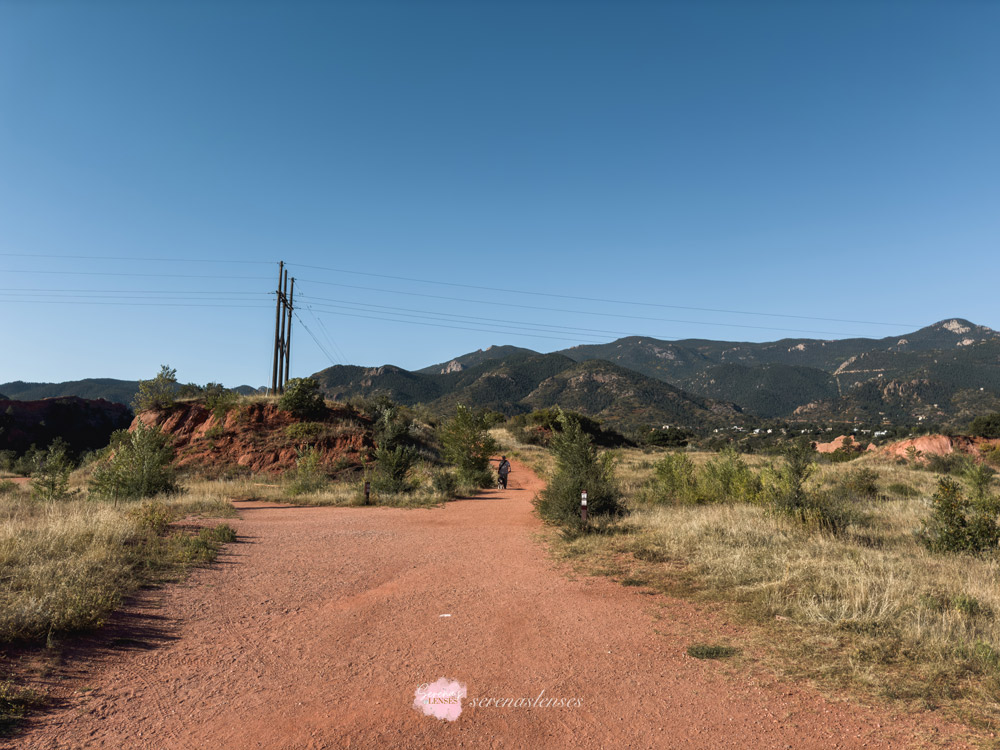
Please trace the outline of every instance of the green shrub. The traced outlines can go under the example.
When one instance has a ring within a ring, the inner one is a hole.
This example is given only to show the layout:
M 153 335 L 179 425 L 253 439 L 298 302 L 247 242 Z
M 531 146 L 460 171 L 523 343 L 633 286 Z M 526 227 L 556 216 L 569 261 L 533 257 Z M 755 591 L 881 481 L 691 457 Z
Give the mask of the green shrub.
M 329 480 L 322 467 L 320 453 L 310 446 L 298 452 L 295 472 L 291 472 L 286 489 L 287 494 L 294 496 L 320 491 L 328 485 Z
M 970 457 L 962 453 L 954 452 L 946 455 L 931 454 L 924 456 L 924 462 L 922 468 L 935 473 L 948 474 L 962 474 L 967 470 L 971 462 Z
M 877 471 L 867 467 L 860 467 L 847 473 L 841 481 L 837 490 L 840 495 L 847 498 L 857 498 L 869 500 L 875 499 L 878 495 L 878 485 L 879 475 Z
M 392 449 L 378 447 L 375 453 L 376 464 L 371 482 L 372 489 L 381 493 L 398 493 L 407 492 L 413 489 L 412 483 L 407 480 L 407 476 L 417 458 L 417 452 L 413 447 L 398 445 Z
M 18 490 L 17 484 L 11 481 L 7 480 L 2 480 L 0 483 L 0 496 L 13 493 Z
M 47 451 L 36 453 L 34 466 L 31 475 L 32 479 L 30 485 L 32 497 L 37 500 L 48 501 L 65 499 L 69 494 L 69 475 L 72 469 L 72 464 L 66 454 L 66 443 L 57 437 L 49 447 Z
M 650 482 L 648 495 L 653 502 L 687 503 L 696 501 L 697 497 L 696 471 L 693 462 L 685 455 L 681 453 L 668 453 L 660 460 L 654 464 L 654 472 Z
M 447 498 L 452 498 L 457 496 L 458 492 L 458 479 L 452 471 L 442 470 L 434 473 L 432 479 L 432 485 L 435 491 Z
M 306 420 L 319 418 L 325 413 L 326 409 L 324 398 L 319 388 L 319 384 L 314 378 L 293 378 L 286 383 L 284 392 L 279 401 L 279 407 L 289 412 L 297 418 Z
M 731 447 L 727 447 L 718 455 L 706 463 L 702 470 L 698 483 L 698 492 L 700 497 L 709 502 L 742 502 L 753 503 L 759 501 L 762 490 L 761 479 Z
M 131 500 L 153 496 L 157 494 L 176 491 L 173 472 L 170 464 L 174 453 L 168 438 L 158 427 L 148 427 L 139 419 L 133 431 L 119 430 L 113 434 L 111 443 L 104 456 L 95 466 L 90 483 L 90 491 L 94 496 L 114 500 Z
M 239 394 L 235 391 L 226 388 L 222 385 L 218 383 L 208 383 L 204 389 L 204 395 L 206 407 L 212 411 L 216 419 L 222 420 L 228 411 L 236 407 L 239 401 Z
M 16 452 L 12 450 L 2 450 L 0 453 L 0 471 L 13 473 L 16 462 L 18 457 Z
M 578 421 L 566 417 L 563 429 L 552 437 L 552 449 L 556 465 L 554 475 L 535 501 L 536 508 L 543 520 L 550 523 L 575 524 L 579 518 L 581 494 L 585 489 L 588 494 L 588 515 L 592 517 L 618 515 L 622 510 L 619 500 L 620 495 L 614 471 L 613 457 L 607 453 L 599 455 L 589 435 L 584 432 Z
M 972 420 L 969 429 L 971 435 L 991 439 L 1000 438 L 1000 413 L 995 413 L 991 414 L 978 416 Z
M 942 477 L 938 483 L 938 487 L 932 499 L 932 510 L 930 518 L 924 520 L 918 535 L 923 544 L 933 552 L 963 552 L 978 554 L 995 551 L 1000 540 L 1000 528 L 997 524 L 996 515 L 986 511 L 965 496 L 959 483 L 948 477 Z
M 315 422 L 297 422 L 289 425 L 285 429 L 285 435 L 291 440 L 297 443 L 308 443 L 313 441 L 324 433 L 325 427 L 323 423 Z
M 159 373 L 152 380 L 139 380 L 139 389 L 133 401 L 136 412 L 154 409 L 165 409 L 174 406 L 177 389 L 176 369 L 171 369 L 166 365 L 162 365 Z
M 457 467 L 460 482 L 484 488 L 490 486 L 494 480 L 490 467 L 490 457 L 500 450 L 500 446 L 488 433 L 489 424 L 486 412 L 482 411 L 474 412 L 463 405 L 459 405 L 454 416 L 439 429 L 445 459 Z
M 970 486 L 972 500 L 977 504 L 988 507 L 996 505 L 996 500 L 991 491 L 994 477 L 996 472 L 986 464 L 973 462 L 969 464 L 964 474 L 964 478 Z

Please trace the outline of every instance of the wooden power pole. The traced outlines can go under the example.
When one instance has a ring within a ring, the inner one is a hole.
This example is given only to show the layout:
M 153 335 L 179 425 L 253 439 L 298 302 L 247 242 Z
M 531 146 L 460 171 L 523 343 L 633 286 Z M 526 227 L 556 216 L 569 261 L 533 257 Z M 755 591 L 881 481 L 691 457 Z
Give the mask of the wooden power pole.
M 287 383 L 289 379 L 290 361 L 290 348 L 292 325 L 292 321 L 294 290 L 295 277 L 291 279 L 291 285 L 287 302 L 287 326 L 284 338 L 285 354 L 285 360 L 284 365 L 285 367 L 283 383 Z
M 281 300 L 280 334 L 279 349 L 277 394 L 283 393 L 284 389 L 285 353 L 285 333 L 286 319 L 288 316 L 287 296 L 288 284 L 288 271 L 285 269 L 283 279 L 279 293 Z
M 281 285 L 284 265 L 283 261 L 279 261 L 279 280 L 276 296 L 276 318 L 273 361 L 271 389 L 272 394 L 276 394 L 278 387 L 279 357 L 279 346 L 280 326 L 282 306 L 282 296 Z

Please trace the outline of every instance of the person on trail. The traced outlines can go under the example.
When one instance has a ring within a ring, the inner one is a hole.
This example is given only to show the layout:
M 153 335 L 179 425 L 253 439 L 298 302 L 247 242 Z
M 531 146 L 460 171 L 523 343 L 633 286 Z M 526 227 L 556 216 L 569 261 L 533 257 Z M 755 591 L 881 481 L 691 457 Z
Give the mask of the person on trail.
M 506 456 L 502 456 L 498 469 L 499 484 L 501 489 L 507 489 L 507 483 L 508 475 L 511 469 L 511 464 L 506 458 Z

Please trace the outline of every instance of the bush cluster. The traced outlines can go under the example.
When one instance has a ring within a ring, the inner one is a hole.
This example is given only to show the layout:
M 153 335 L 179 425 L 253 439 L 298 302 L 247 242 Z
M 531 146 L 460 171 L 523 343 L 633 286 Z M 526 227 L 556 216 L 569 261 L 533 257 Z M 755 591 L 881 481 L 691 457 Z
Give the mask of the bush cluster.
M 588 491 L 588 516 L 599 518 L 621 514 L 620 491 L 615 474 L 613 456 L 609 453 L 599 454 L 590 436 L 585 432 L 578 420 L 564 416 L 561 430 L 553 435 L 551 449 L 556 461 L 555 473 L 535 501 L 536 509 L 543 520 L 552 523 L 572 525 L 579 523 L 581 492 Z
M 286 382 L 284 392 L 280 398 L 278 404 L 280 408 L 289 412 L 298 419 L 309 420 L 314 420 L 323 416 L 326 411 L 325 401 L 318 382 L 312 378 L 294 378 Z
M 931 552 L 964 552 L 974 554 L 995 552 L 1000 541 L 1000 527 L 997 522 L 996 508 L 988 495 L 975 499 L 967 497 L 960 484 L 950 477 L 942 477 L 932 498 L 932 510 L 930 518 L 925 520 L 919 534 L 921 541 Z
M 439 432 L 445 459 L 457 468 L 459 482 L 475 487 L 487 487 L 492 485 L 495 480 L 490 465 L 490 457 L 501 449 L 499 445 L 488 433 L 490 424 L 489 415 L 484 410 L 474 411 L 463 405 L 459 405 L 453 417 L 441 426 Z
M 133 431 L 121 430 L 114 433 L 109 446 L 98 460 L 90 480 L 90 493 L 98 497 L 114 500 L 133 500 L 176 491 L 173 471 L 170 465 L 173 455 L 173 450 L 169 438 L 157 427 L 148 427 L 139 419 Z

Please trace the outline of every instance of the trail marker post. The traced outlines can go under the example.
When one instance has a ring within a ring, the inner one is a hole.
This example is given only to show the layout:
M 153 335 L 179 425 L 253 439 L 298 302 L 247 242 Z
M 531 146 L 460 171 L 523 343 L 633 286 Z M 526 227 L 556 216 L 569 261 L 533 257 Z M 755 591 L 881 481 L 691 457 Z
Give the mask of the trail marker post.
M 365 504 L 368 505 L 370 498 L 370 481 L 364 481 L 364 496 Z
M 581 492 L 581 505 L 580 509 L 581 519 L 583 522 L 587 522 L 588 504 L 588 494 L 586 490 Z

